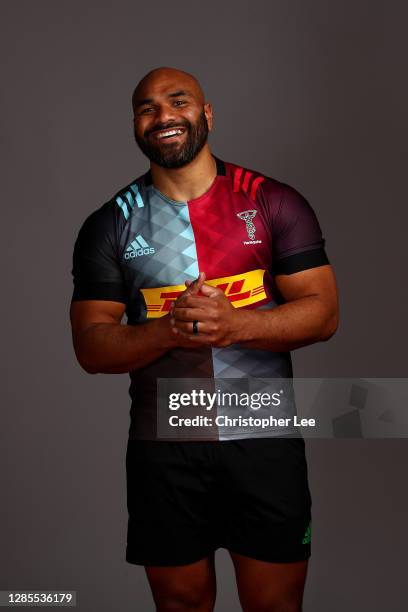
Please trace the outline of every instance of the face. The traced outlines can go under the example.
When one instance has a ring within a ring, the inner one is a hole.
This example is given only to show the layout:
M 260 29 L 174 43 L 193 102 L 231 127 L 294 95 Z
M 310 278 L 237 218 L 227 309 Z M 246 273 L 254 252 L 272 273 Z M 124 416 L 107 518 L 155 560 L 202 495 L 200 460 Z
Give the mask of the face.
M 182 74 L 172 74 L 160 73 L 150 78 L 138 88 L 134 100 L 134 132 L 136 141 L 143 153 L 153 162 L 164 168 L 179 168 L 191 162 L 203 148 L 207 141 L 209 131 L 212 126 L 212 113 L 210 104 L 204 104 L 203 95 L 199 87 L 193 80 Z

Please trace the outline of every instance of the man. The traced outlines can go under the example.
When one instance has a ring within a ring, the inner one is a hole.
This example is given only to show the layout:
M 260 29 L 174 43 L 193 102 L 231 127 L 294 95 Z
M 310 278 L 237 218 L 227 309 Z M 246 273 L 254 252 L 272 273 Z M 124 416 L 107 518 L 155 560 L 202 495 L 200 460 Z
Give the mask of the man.
M 75 288 L 71 308 L 74 347 L 80 364 L 89 373 L 130 373 L 132 406 L 127 459 L 129 525 L 126 561 L 144 565 L 158 611 L 183 610 L 211 611 L 215 601 L 214 550 L 225 546 L 233 559 L 241 604 L 244 611 L 300 611 L 310 549 L 310 502 L 303 439 L 289 435 L 277 437 L 275 432 L 209 432 L 209 440 L 169 441 L 159 437 L 156 408 L 156 382 L 158 378 L 253 377 L 292 377 L 290 350 L 330 338 L 337 328 L 338 308 L 334 275 L 326 255 L 319 225 L 310 205 L 294 189 L 262 174 L 222 161 L 211 154 L 207 139 L 213 124 L 212 109 L 195 77 L 173 68 L 159 68 L 144 76 L 133 93 L 134 131 L 136 142 L 150 160 L 150 170 L 119 192 L 114 198 L 86 218 L 75 245 L 73 271 Z M 129 324 L 120 325 L 125 309 Z

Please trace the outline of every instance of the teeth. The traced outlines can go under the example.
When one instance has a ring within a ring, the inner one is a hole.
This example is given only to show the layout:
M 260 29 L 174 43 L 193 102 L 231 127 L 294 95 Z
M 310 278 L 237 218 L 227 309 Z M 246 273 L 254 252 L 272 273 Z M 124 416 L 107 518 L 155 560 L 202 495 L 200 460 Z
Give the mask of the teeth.
M 162 138 L 170 136 L 182 134 L 182 130 L 178 129 L 172 129 L 174 130 L 169 130 L 164 132 L 160 132 L 158 135 L 158 138 Z

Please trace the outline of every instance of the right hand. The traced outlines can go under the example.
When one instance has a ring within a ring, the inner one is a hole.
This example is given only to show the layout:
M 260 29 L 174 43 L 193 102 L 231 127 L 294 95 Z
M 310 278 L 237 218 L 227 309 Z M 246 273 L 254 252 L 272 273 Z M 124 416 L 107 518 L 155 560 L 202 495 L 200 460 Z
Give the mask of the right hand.
M 172 303 L 169 315 L 169 323 L 171 328 L 171 332 L 176 343 L 176 347 L 183 348 L 193 348 L 197 349 L 197 343 L 190 341 L 180 335 L 174 325 L 174 320 L 172 314 L 176 303 L 184 297 L 188 295 L 197 295 L 200 291 L 201 288 L 204 283 L 206 277 L 204 272 L 200 272 L 198 277 L 193 281 L 189 280 L 185 281 L 186 286 L 186 290 Z

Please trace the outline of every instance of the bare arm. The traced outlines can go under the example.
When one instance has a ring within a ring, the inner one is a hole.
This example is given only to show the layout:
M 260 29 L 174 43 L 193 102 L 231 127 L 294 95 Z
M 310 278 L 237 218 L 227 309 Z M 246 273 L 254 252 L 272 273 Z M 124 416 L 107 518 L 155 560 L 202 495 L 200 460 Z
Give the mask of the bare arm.
M 280 292 L 287 302 L 270 310 L 241 310 L 240 315 L 240 339 L 247 347 L 279 351 L 290 351 L 320 341 L 328 340 L 336 331 L 339 319 L 337 290 L 334 274 L 331 266 L 327 265 L 288 275 L 282 275 L 274 278 Z
M 74 347 L 77 358 L 81 366 L 89 373 L 123 373 L 140 368 L 152 362 L 169 350 L 176 347 L 188 347 L 195 346 L 184 339 L 178 338 L 171 332 L 170 319 L 168 315 L 150 322 L 134 326 L 122 325 L 121 321 L 125 310 L 125 305 L 121 303 L 101 300 L 74 301 L 71 305 L 70 314 Z
M 172 322 L 174 333 L 196 343 L 220 347 L 236 343 L 240 343 L 250 348 L 265 349 L 277 352 L 292 350 L 319 341 L 327 340 L 333 335 L 338 325 L 338 302 L 335 278 L 331 266 L 325 265 L 293 274 L 277 276 L 275 280 L 279 290 L 287 302 L 272 309 L 264 310 L 235 309 L 228 301 L 222 291 L 205 284 L 200 290 L 208 299 L 187 295 L 179 298 L 173 311 Z M 199 334 L 192 334 L 192 323 L 195 319 L 198 323 Z
M 138 326 L 122 325 L 121 321 L 125 308 L 123 303 L 98 300 L 85 300 L 75 301 L 71 304 L 70 314 L 74 347 L 77 358 L 81 366 L 89 373 L 122 373 L 142 367 L 157 358 L 172 347 L 174 343 L 169 333 L 168 321 L 165 317 Z

